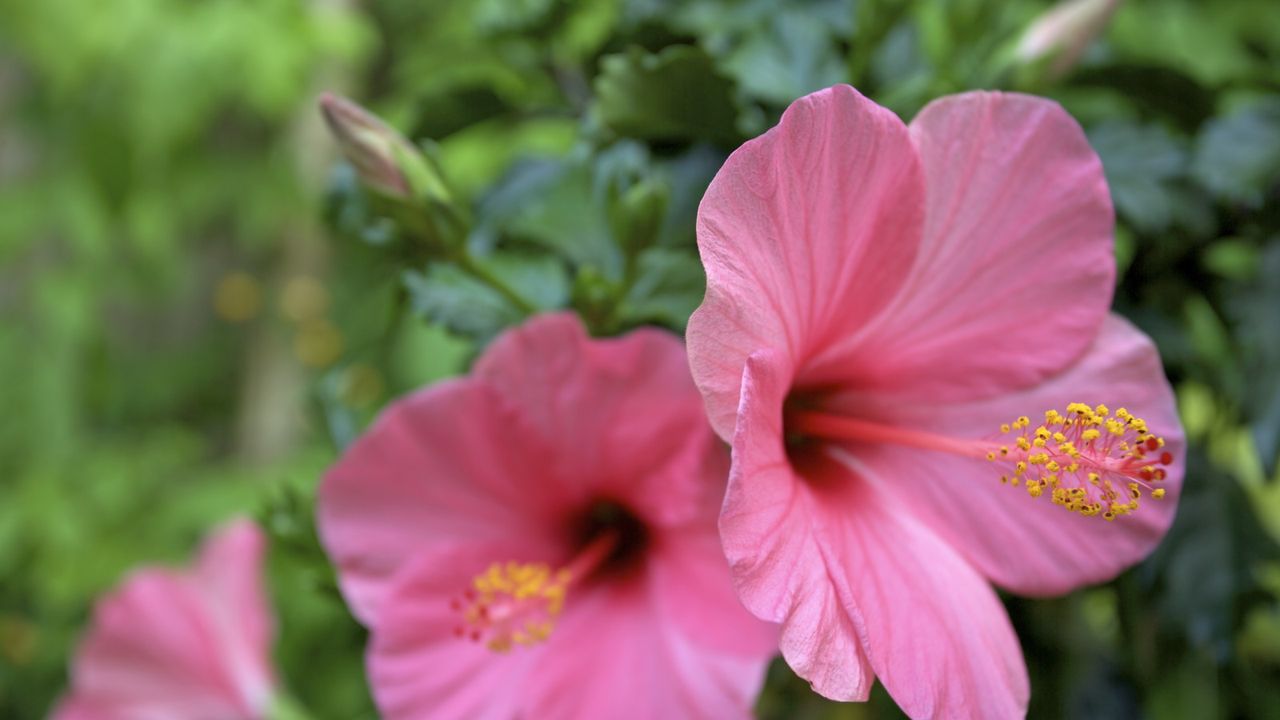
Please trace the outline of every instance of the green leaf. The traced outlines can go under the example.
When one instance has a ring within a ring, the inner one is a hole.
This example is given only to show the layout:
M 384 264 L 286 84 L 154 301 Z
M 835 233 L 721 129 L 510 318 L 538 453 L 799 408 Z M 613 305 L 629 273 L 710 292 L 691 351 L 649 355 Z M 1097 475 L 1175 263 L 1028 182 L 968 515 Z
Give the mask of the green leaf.
M 1223 278 L 1242 281 L 1249 280 L 1256 275 L 1260 259 L 1258 250 L 1254 244 L 1241 239 L 1223 238 L 1210 245 L 1203 253 L 1203 261 L 1206 268 Z
M 1243 395 L 1242 375 L 1240 370 L 1238 349 L 1221 317 L 1210 302 L 1199 293 L 1190 290 L 1183 304 L 1183 324 L 1186 336 L 1194 352 L 1193 360 L 1202 366 L 1202 376 L 1211 377 L 1217 387 L 1233 396 Z
M 785 105 L 801 96 L 832 85 L 847 81 L 844 57 L 838 48 L 832 26 L 821 17 L 802 10 L 791 10 L 777 13 L 755 33 L 750 35 L 724 59 L 725 68 L 749 95 L 779 105 Z
M 860 52 L 873 52 L 872 58 L 865 68 L 873 87 L 881 90 L 877 94 L 877 101 L 907 117 L 911 115 L 927 101 L 929 88 L 935 74 L 920 48 L 919 28 L 908 20 L 899 23 L 886 32 L 882 42 L 872 50 L 863 48 Z M 854 77 L 855 84 L 860 79 Z
M 522 314 L 493 289 L 451 264 L 436 263 L 423 272 L 406 270 L 402 278 L 405 288 L 409 291 L 412 310 L 431 322 L 438 323 L 453 332 L 482 342 L 488 340 L 506 327 L 518 323 L 522 318 Z
M 638 258 L 636 279 L 619 308 L 619 318 L 627 326 L 649 323 L 659 323 L 677 330 L 682 330 L 692 312 L 702 300 L 705 288 L 705 274 L 696 256 L 686 251 L 655 247 L 644 251 Z
M 1280 180 L 1280 97 L 1272 97 L 1227 117 L 1212 119 L 1206 124 L 1196 140 L 1192 172 L 1195 179 L 1216 196 L 1227 201 L 1258 207 L 1262 204 L 1265 196 Z
M 1274 369 L 1280 366 L 1280 318 L 1276 315 L 1280 304 L 1280 236 L 1276 236 L 1256 260 L 1254 282 L 1233 284 L 1227 305 L 1239 347 L 1247 388 L 1244 398 L 1245 414 L 1252 424 L 1253 439 L 1265 472 L 1268 476 L 1274 476 L 1280 457 L 1280 376 Z
M 529 32 L 539 30 L 551 21 L 557 4 L 556 0 L 478 0 L 474 6 L 474 22 L 483 33 L 490 34 Z
M 514 300 L 495 287 L 494 282 L 507 288 L 536 311 L 556 309 L 567 304 L 569 296 L 569 278 L 563 263 L 551 256 L 511 251 L 498 251 L 470 259 L 471 271 L 450 263 L 434 263 L 424 272 L 409 270 L 404 273 L 403 282 L 415 313 L 454 332 L 482 344 L 502 330 L 523 320 L 527 313 L 516 305 Z
M 477 263 L 489 270 L 522 297 L 529 301 L 539 310 L 549 310 L 561 308 L 568 302 L 570 286 L 568 274 L 563 263 L 551 255 L 501 251 L 477 259 Z
M 1141 232 L 1156 233 L 1166 230 L 1174 223 L 1179 211 L 1178 181 L 1184 176 L 1187 160 L 1186 153 L 1180 143 L 1160 126 L 1136 124 L 1124 121 L 1112 121 L 1095 126 L 1089 134 L 1090 142 L 1101 157 L 1117 211 L 1128 223 Z
M 326 374 L 318 385 L 317 394 L 331 442 L 338 451 L 345 450 L 361 431 L 361 425 L 356 412 L 342 401 L 341 384 L 342 373 L 337 369 Z
M 1140 570 L 1156 584 L 1155 593 L 1164 631 L 1209 654 L 1220 665 L 1230 659 L 1234 637 L 1234 618 L 1258 598 L 1257 593 L 1262 589 L 1254 572 L 1264 563 L 1280 560 L 1280 549 L 1260 525 L 1248 498 L 1236 482 L 1206 461 L 1199 448 L 1192 447 L 1187 459 L 1188 464 L 1177 516 L 1164 542 Z
M 1198 653 L 1190 653 L 1179 659 L 1171 670 L 1159 674 L 1151 688 L 1148 704 L 1148 716 L 1154 720 L 1183 720 L 1187 718 L 1204 718 L 1221 717 L 1222 700 L 1216 669 L 1211 662 Z
M 577 138 L 579 124 L 575 119 L 563 117 L 536 117 L 519 119 L 509 116 L 501 116 L 468 125 L 452 134 L 440 144 L 442 165 L 450 169 L 450 181 L 463 193 L 469 196 L 476 196 L 489 187 L 520 158 L 552 157 L 561 156 L 569 152 Z
M 623 0 L 595 0 L 591 2 L 570 3 L 566 15 L 560 23 L 551 41 L 551 48 L 556 57 L 566 62 L 581 62 L 599 51 L 608 40 L 622 11 Z
M 578 268 L 593 267 L 609 278 L 620 278 L 622 273 L 622 257 L 617 246 L 611 241 L 611 232 L 592 167 L 584 158 L 568 161 L 539 161 L 519 163 L 482 202 L 479 210 L 480 224 L 473 238 L 474 243 L 489 247 L 504 243 L 530 245 L 552 251 Z
M 1141 110 L 1144 117 L 1158 117 L 1174 121 L 1179 129 L 1192 133 L 1213 111 L 1213 94 L 1187 75 L 1169 67 L 1109 64 L 1085 68 L 1075 71 L 1071 79 L 1072 88 L 1110 89 L 1126 102 Z
M 1218 86 L 1250 72 L 1253 61 L 1233 18 L 1217 9 L 1208 12 L 1203 4 L 1192 0 L 1165 0 L 1158 3 L 1127 3 L 1114 17 L 1109 35 L 1117 50 L 1125 57 L 1152 64 L 1176 68 L 1208 86 Z M 1250 9 L 1257 18 L 1265 17 L 1265 4 Z M 1267 25 L 1271 23 L 1254 21 L 1253 25 Z
M 620 135 L 651 141 L 673 142 L 702 140 L 735 146 L 742 138 L 737 129 L 738 107 L 733 95 L 733 82 L 718 71 L 710 57 L 701 49 L 691 46 L 672 46 L 656 54 L 634 47 L 623 53 L 606 56 L 601 61 L 601 72 L 595 82 L 596 98 L 595 109 L 606 126 Z
M 670 186 L 670 192 L 667 215 L 660 235 L 659 244 L 665 246 L 692 248 L 694 244 L 697 208 L 710 182 L 724 162 L 726 154 L 708 145 L 700 145 L 679 156 L 661 163 L 661 172 L 667 179 Z
M 411 244 L 407 231 L 375 206 L 375 200 L 362 186 L 353 167 L 346 163 L 336 166 L 331 175 L 325 199 L 324 214 L 326 220 L 335 231 L 347 239 L 385 249 L 397 248 L 407 252 Z
M 491 86 L 478 83 L 448 87 L 429 88 L 414 104 L 414 120 L 410 137 L 424 137 L 438 140 L 478 122 L 503 114 L 511 110 L 509 103 Z

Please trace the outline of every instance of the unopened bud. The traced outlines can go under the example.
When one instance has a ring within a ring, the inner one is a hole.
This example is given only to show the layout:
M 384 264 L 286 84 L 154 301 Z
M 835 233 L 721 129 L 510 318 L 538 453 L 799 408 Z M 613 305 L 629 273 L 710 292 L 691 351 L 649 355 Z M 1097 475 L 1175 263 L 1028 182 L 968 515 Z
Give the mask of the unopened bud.
M 1074 67 L 1091 43 L 1101 33 L 1120 4 L 1120 0 L 1065 0 L 1038 17 L 1028 28 L 1022 37 L 1015 52 L 1019 61 L 1024 64 L 1046 63 L 1044 72 L 1047 79 L 1055 79 L 1061 77 Z
M 669 187 L 657 180 L 643 180 L 633 185 L 610 200 L 609 217 L 615 238 L 627 253 L 636 253 L 655 242 L 664 219 L 669 198 Z
M 322 115 L 335 138 L 342 153 L 356 169 L 363 183 L 382 194 L 401 199 L 425 196 L 446 203 L 452 200 L 439 171 L 423 153 L 402 135 L 371 113 L 348 99 L 329 93 L 323 93 L 319 100 Z

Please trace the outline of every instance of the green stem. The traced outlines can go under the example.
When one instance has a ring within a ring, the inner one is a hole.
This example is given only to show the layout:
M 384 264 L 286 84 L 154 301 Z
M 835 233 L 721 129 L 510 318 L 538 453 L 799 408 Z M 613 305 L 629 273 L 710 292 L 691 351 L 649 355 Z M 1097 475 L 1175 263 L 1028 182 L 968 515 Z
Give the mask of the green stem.
M 436 213 L 415 205 L 398 219 L 422 240 L 421 247 L 428 262 L 437 257 L 443 251 L 445 258 L 470 275 L 498 293 L 523 315 L 528 316 L 536 313 L 538 308 L 491 271 L 476 261 L 464 244 L 469 220 L 456 206 L 435 202 Z M 445 220 L 447 227 L 441 227 L 433 218 Z
M 486 284 L 501 295 L 524 315 L 531 315 L 537 312 L 538 308 L 513 289 L 511 286 L 475 260 L 469 253 L 464 250 L 452 258 L 456 265 L 476 279 Z

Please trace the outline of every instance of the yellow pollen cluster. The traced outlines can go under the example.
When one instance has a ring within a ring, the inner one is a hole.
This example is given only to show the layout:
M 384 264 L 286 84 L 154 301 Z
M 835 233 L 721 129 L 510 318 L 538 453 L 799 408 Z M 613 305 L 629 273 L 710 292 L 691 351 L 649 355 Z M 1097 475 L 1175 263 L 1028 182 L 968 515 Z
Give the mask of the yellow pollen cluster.
M 992 461 L 1001 460 L 1011 463 L 1012 471 L 1001 476 L 1003 484 L 1024 485 L 1030 497 L 1037 498 L 1047 493 L 1055 504 L 1087 517 L 1099 515 L 1109 521 L 1137 510 L 1144 493 L 1157 500 L 1165 497 L 1166 489 L 1154 486 L 1166 478 L 1166 467 L 1173 462 L 1172 454 L 1162 450 L 1165 441 L 1150 432 L 1145 421 L 1121 407 L 1113 412 L 1105 405 L 1090 406 L 1083 403 L 1070 403 L 1063 414 L 1052 408 L 1044 413 L 1044 423 L 1032 429 L 1030 419 L 1024 416 L 999 427 L 1004 435 L 1014 434 L 1013 447 L 993 444 L 985 456 Z
M 493 564 L 474 578 L 472 586 L 464 591 L 463 598 L 452 601 L 453 609 L 461 613 L 464 623 L 455 628 L 455 635 L 477 642 L 483 641 L 490 650 L 504 654 L 517 645 L 532 645 L 547 639 L 554 627 L 554 620 L 562 611 L 571 577 L 567 570 L 553 571 L 547 564 L 507 562 Z

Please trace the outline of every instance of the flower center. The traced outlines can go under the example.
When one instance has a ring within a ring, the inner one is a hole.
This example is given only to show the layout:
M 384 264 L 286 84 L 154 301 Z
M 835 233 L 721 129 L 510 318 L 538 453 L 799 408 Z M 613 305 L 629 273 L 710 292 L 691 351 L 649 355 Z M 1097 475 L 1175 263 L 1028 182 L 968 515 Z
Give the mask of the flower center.
M 562 567 L 555 569 L 544 563 L 495 562 L 473 579 L 471 586 L 451 602 L 452 609 L 460 615 L 462 621 L 454 630 L 456 636 L 483 644 L 494 652 L 505 653 L 518 645 L 527 646 L 534 645 L 548 638 L 566 602 L 570 589 L 602 565 L 617 548 L 620 536 L 616 531 L 608 530 L 594 537 L 575 557 Z
M 1087 517 L 1098 515 L 1109 521 L 1137 510 L 1144 492 L 1154 499 L 1162 499 L 1167 491 L 1157 486 L 1167 475 L 1166 467 L 1174 461 L 1171 453 L 1161 450 L 1165 441 L 1150 432 L 1145 422 L 1121 407 L 1113 413 L 1104 405 L 1091 406 L 1081 403 L 1070 403 L 1065 414 L 1052 409 L 1045 412 L 1045 422 L 1032 430 L 1030 419 L 1024 416 L 1000 427 L 1002 441 L 959 439 L 911 428 L 899 427 L 802 408 L 786 412 L 786 429 L 793 437 L 894 444 L 991 461 L 1002 465 L 1001 483 L 1025 486 L 1029 497 L 1040 498 L 1047 490 L 1054 504 Z
M 610 499 L 597 499 L 580 515 L 571 521 L 569 541 L 576 547 L 585 547 L 601 535 L 612 534 L 616 537 L 611 549 L 593 572 L 593 578 L 615 577 L 627 574 L 641 565 L 650 541 L 650 531 L 645 522 L 624 504 Z

